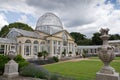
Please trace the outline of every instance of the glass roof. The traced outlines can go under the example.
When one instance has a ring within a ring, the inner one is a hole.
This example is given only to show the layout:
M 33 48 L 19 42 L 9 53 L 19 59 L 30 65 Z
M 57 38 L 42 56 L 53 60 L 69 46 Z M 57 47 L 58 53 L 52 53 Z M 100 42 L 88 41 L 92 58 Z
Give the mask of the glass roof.
M 59 16 L 58 18 L 55 14 L 51 13 L 46 13 L 38 19 L 36 26 L 36 30 L 37 30 L 50 34 L 56 33 L 57 32 L 63 30 L 62 22 L 60 21 Z

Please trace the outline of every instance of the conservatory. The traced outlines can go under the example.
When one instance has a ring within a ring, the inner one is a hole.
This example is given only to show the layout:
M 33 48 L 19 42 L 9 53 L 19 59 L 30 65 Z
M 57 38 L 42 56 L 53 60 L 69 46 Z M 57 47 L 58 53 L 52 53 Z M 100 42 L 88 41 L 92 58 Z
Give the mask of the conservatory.
M 14 51 L 16 55 L 17 54 L 21 54 L 25 59 L 33 58 L 37 58 L 37 54 L 38 52 L 47 51 L 49 53 L 49 57 L 55 56 L 59 56 L 57 57 L 62 58 L 62 53 L 65 52 L 66 54 L 65 56 L 69 56 L 67 55 L 70 52 L 72 52 L 72 56 L 75 56 L 76 45 L 73 38 L 71 36 L 68 31 L 63 29 L 63 27 L 62 23 L 59 18 L 59 17 L 52 13 L 46 13 L 38 19 L 35 30 L 33 31 L 28 31 L 20 29 L 14 28 L 11 29 L 7 35 L 6 38 L 0 38 L 0 54 L 9 54 L 9 51 Z

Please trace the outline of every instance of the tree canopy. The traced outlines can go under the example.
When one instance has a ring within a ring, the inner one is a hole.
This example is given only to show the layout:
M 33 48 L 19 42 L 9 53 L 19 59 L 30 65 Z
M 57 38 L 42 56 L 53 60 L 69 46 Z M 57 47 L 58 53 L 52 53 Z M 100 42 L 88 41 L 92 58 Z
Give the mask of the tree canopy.
M 74 38 L 76 43 L 78 44 L 76 45 L 90 45 L 91 43 L 91 39 L 88 39 L 87 40 L 86 35 L 76 32 L 71 32 L 70 35 Z
M 115 35 L 110 35 L 109 41 L 110 40 L 120 40 L 120 35 L 118 34 L 113 34 Z
M 7 35 L 11 28 L 16 28 L 25 30 L 29 31 L 33 31 L 33 29 L 28 25 L 24 23 L 19 22 L 16 22 L 12 23 L 8 24 L 10 25 L 6 25 L 2 27 L 0 33 L 0 37 L 5 37 Z
M 97 32 L 93 34 L 92 40 L 92 44 L 95 45 L 102 45 L 102 39 L 100 38 L 101 34 L 98 32 Z
M 86 35 L 76 32 L 72 32 L 70 33 L 73 38 L 74 38 L 76 43 L 78 44 L 76 45 L 102 45 L 102 39 L 100 38 L 101 34 L 98 32 L 93 33 L 93 35 L 91 39 L 86 38 Z M 110 36 L 109 40 L 120 40 L 120 35 L 118 34 L 110 34 Z

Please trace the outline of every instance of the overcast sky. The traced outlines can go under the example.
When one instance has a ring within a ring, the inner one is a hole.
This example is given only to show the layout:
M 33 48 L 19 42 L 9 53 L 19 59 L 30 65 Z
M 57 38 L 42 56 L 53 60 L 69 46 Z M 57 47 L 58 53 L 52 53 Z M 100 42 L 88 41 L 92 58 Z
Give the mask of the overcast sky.
M 89 38 L 94 32 L 98 32 L 101 27 L 106 27 L 110 29 L 110 33 L 112 34 L 116 34 L 116 33 L 120 34 L 120 0 L 0 0 L 0 28 L 5 25 L 10 23 L 17 22 L 22 22 L 26 23 L 31 26 L 32 26 L 33 29 L 35 29 L 36 23 L 39 17 L 43 15 L 44 13 L 48 12 L 52 12 L 58 16 L 61 20 L 65 29 L 66 29 L 70 32 L 79 32 L 88 36 Z

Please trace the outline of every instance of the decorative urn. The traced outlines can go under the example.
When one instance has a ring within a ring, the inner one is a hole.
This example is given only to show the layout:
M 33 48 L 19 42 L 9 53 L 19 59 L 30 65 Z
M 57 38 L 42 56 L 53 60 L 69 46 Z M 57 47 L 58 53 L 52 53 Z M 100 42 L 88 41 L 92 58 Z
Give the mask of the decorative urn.
M 99 57 L 104 64 L 104 65 L 100 71 L 102 73 L 110 74 L 114 74 L 115 70 L 109 65 L 112 60 L 113 60 L 115 56 L 114 51 L 114 47 L 113 47 L 108 44 L 108 40 L 110 36 L 108 34 L 109 29 L 107 28 L 105 29 L 101 28 L 100 33 L 101 31 L 101 36 L 100 36 L 103 41 L 103 45 L 102 45 L 100 49 L 99 47 Z
M 12 61 L 15 57 L 16 56 L 14 51 L 9 51 L 8 56 Z

